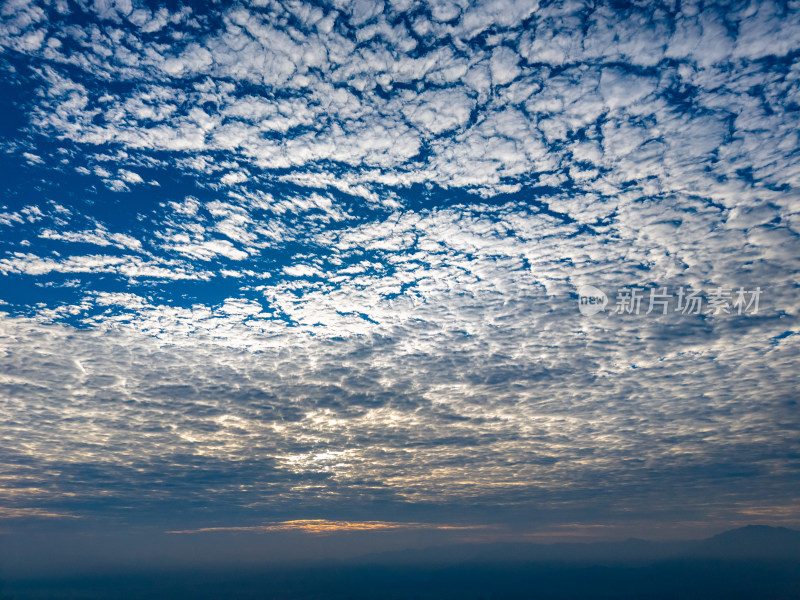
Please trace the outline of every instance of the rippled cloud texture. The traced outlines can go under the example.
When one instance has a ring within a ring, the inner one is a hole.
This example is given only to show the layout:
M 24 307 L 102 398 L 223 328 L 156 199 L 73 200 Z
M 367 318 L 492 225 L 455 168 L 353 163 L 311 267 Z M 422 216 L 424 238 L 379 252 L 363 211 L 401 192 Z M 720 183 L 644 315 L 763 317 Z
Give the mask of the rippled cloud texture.
M 4 172 L 0 214 L 0 348 L 1 516 L 4 530 L 29 522 L 157 523 L 166 532 L 279 528 L 275 523 L 354 523 L 355 528 L 505 527 L 512 523 L 524 530 L 637 523 L 643 532 L 659 527 L 798 522 L 798 274 L 800 270 L 800 2 L 693 2 L 371 1 L 154 4 L 123 0 L 7 0 L 0 10 Z M 758 312 L 719 311 L 613 314 L 617 289 L 627 286 L 666 290 L 762 289 Z M 575 292 L 588 283 L 610 294 L 607 311 L 582 317 Z

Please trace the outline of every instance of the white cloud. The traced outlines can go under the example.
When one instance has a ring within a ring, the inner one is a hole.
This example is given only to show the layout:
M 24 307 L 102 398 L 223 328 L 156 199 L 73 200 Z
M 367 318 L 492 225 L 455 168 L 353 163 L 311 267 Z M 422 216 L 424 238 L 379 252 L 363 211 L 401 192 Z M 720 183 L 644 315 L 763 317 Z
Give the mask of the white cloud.
M 495 49 L 492 53 L 490 63 L 490 68 L 493 85 L 504 85 L 515 79 L 522 72 L 518 65 L 519 60 L 519 56 L 509 48 L 502 46 Z
M 460 90 L 449 90 L 445 91 L 426 92 L 417 96 L 414 104 L 404 103 L 403 112 L 408 120 L 432 133 L 437 134 L 460 127 L 466 124 L 475 103 L 466 93 Z
M 120 169 L 118 173 L 122 180 L 128 183 L 133 184 L 142 183 L 144 182 L 141 176 L 134 172 L 128 171 L 129 170 Z

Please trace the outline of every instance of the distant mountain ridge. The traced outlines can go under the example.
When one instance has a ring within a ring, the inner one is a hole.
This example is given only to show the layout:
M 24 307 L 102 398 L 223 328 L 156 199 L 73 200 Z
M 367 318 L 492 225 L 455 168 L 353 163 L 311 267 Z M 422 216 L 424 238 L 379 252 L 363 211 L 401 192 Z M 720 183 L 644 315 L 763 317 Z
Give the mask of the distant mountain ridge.
M 575 543 L 507 543 L 463 544 L 384 552 L 362 556 L 348 562 L 360 564 L 413 565 L 451 565 L 463 563 L 507 563 L 512 562 L 561 563 L 590 563 L 603 564 L 649 562 L 664 560 L 698 558 L 728 560 L 779 560 L 800 562 L 800 531 L 787 528 L 758 525 L 748 525 L 701 540 L 669 541 L 650 541 L 632 538 L 624 541 Z

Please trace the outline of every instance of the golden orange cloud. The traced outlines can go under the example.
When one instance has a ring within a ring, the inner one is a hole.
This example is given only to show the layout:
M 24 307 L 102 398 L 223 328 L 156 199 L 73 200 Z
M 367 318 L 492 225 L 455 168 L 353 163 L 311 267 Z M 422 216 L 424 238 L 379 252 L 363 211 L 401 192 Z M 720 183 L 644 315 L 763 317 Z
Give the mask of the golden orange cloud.
M 76 519 L 81 516 L 65 513 L 49 511 L 37 508 L 22 508 L 0 507 L 0 519 L 19 518 L 26 518 L 30 517 L 39 518 L 65 518 Z
M 460 530 L 469 530 L 485 528 L 485 526 L 468 526 L 407 522 L 367 521 L 344 521 L 321 519 L 305 519 L 276 522 L 257 526 L 212 527 L 186 530 L 178 530 L 170 531 L 166 533 L 186 534 L 225 531 L 230 532 L 250 532 L 261 533 L 281 531 L 298 531 L 306 533 L 319 534 L 364 531 L 397 530 L 403 529 Z

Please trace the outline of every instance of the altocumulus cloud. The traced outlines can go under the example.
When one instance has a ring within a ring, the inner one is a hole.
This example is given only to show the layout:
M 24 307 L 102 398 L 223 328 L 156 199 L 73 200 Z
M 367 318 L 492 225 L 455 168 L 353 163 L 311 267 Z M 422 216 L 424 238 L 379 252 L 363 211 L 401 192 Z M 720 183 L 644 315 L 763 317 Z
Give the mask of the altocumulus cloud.
M 797 2 L 654 3 L 464 2 L 194 3 L 168 8 L 128 1 L 9 2 L 0 9 L 0 65 L 9 90 L 2 148 L 9 166 L 0 211 L 3 318 L 0 324 L 3 466 L 0 515 L 11 518 L 122 515 L 161 515 L 172 531 L 218 530 L 177 523 L 186 507 L 202 512 L 221 528 L 394 528 L 400 514 L 412 529 L 440 520 L 484 522 L 522 514 L 538 521 L 696 521 L 797 520 L 797 405 L 800 152 L 798 142 L 800 7 Z M 584 282 L 610 291 L 624 286 L 763 289 L 759 314 L 579 315 L 574 291 Z

